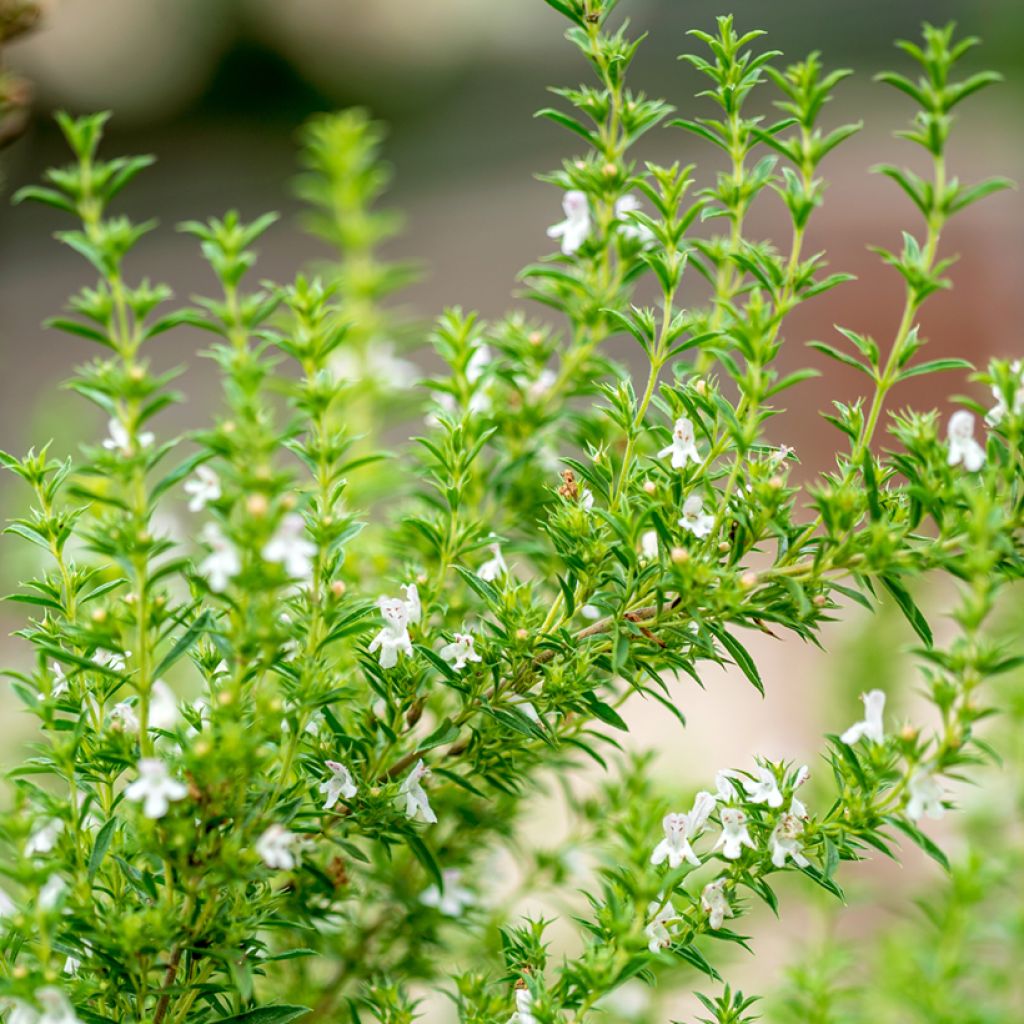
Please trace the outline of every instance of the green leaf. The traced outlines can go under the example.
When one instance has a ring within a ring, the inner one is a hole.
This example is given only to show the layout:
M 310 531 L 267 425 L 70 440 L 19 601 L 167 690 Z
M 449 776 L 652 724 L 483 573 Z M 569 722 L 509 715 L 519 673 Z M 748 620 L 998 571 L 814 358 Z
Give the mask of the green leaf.
M 444 890 L 444 883 L 441 871 L 437 862 L 430 850 L 416 833 L 410 832 L 405 836 L 411 850 L 416 858 L 435 882 L 440 890 Z
M 227 1017 L 217 1018 L 214 1024 L 287 1024 L 311 1012 L 309 1008 L 299 1006 L 282 1004 L 277 1005 L 258 1007 L 240 1014 Z
M 88 863 L 88 876 L 91 882 L 95 876 L 108 850 L 118 823 L 117 818 L 110 818 L 102 827 L 97 835 Z
M 187 631 L 175 644 L 171 650 L 158 665 L 153 674 L 153 678 L 159 678 L 196 643 L 200 636 L 208 630 L 213 622 L 213 617 L 210 611 L 206 610 L 194 621 Z
M 883 575 L 879 579 L 893 597 L 909 623 L 928 648 L 933 646 L 933 635 L 928 623 L 923 614 L 917 606 L 910 594 L 897 577 L 890 575 Z
M 974 367 L 969 361 L 957 358 L 943 358 L 919 364 L 904 370 L 899 374 L 897 381 L 902 381 L 913 377 L 941 371 L 958 370 L 972 371 Z
M 904 818 L 893 816 L 887 816 L 886 821 L 909 838 L 920 848 L 944 868 L 948 873 L 951 869 L 948 859 L 944 852 L 928 837 Z
M 740 642 L 723 628 L 706 622 L 706 627 L 721 643 L 747 678 L 763 696 L 765 690 L 754 661 Z

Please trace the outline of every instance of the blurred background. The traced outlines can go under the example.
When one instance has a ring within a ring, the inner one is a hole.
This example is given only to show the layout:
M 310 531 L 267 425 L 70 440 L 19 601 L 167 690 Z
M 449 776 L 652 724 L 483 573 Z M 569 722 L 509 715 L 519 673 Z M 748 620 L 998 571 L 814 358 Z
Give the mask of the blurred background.
M 212 288 L 193 241 L 174 232 L 175 223 L 237 208 L 248 218 L 272 208 L 285 214 L 263 243 L 259 275 L 284 280 L 324 252 L 297 228 L 290 181 L 296 169 L 295 131 L 310 113 L 360 103 L 392 126 L 387 152 L 397 176 L 389 202 L 407 214 L 406 231 L 389 246 L 389 257 L 418 261 L 426 272 L 403 298 L 424 321 L 454 303 L 496 316 L 514 304 L 515 273 L 550 247 L 544 229 L 561 217 L 558 191 L 533 177 L 574 154 L 574 136 L 531 115 L 551 101 L 545 87 L 589 81 L 587 67 L 561 37 L 562 19 L 538 0 L 52 0 L 37 30 L 0 51 L 6 67 L 31 83 L 35 96 L 26 132 L 0 159 L 0 448 L 17 452 L 52 435 L 66 451 L 101 428 L 81 401 L 62 399 L 58 384 L 91 351 L 41 327 L 90 276 L 84 264 L 50 237 L 66 223 L 48 208 L 10 206 L 6 197 L 67 156 L 50 117 L 54 109 L 114 111 L 106 154 L 153 152 L 160 161 L 128 190 L 120 207 L 139 220 L 158 216 L 162 226 L 137 248 L 133 273 L 171 284 L 180 298 Z M 687 28 L 710 29 L 717 14 L 734 12 L 739 28 L 768 28 L 767 44 L 794 60 L 820 48 L 827 64 L 856 68 L 826 118 L 833 125 L 864 118 L 865 130 L 824 164 L 830 191 L 811 232 L 810 250 L 827 248 L 833 269 L 857 273 L 858 281 L 810 304 L 788 327 L 787 365 L 813 364 L 828 372 L 827 381 L 805 385 L 775 428 L 809 468 L 826 464 L 834 439 L 817 417 L 831 398 L 855 398 L 862 386 L 802 347 L 808 339 L 834 340 L 836 322 L 888 342 L 903 299 L 898 277 L 867 251 L 868 244 L 898 246 L 900 229 L 920 230 L 915 210 L 893 184 L 868 172 L 875 162 L 920 163 L 909 145 L 891 138 L 911 112 L 909 100 L 871 81 L 876 70 L 907 67 L 891 40 L 916 35 L 921 19 L 950 20 L 985 39 L 969 68 L 994 67 L 1008 81 L 965 104 L 950 158 L 953 171 L 969 181 L 996 174 L 1024 181 L 1024 8 L 1019 0 L 864 0 L 854 5 L 805 0 L 623 0 L 622 11 L 649 35 L 631 77 L 633 86 L 666 98 L 689 117 L 707 113 L 695 74 L 674 58 L 690 46 Z M 670 723 L 634 708 L 642 746 L 661 746 L 666 778 L 702 778 L 725 764 L 748 764 L 753 751 L 800 761 L 814 759 L 822 732 L 840 730 L 860 715 L 857 693 L 895 670 L 891 653 L 912 640 L 899 622 L 868 633 L 834 630 L 826 639 L 859 656 L 844 672 L 791 643 L 754 642 L 772 698 L 765 704 L 733 673 L 709 673 L 707 691 L 686 687 L 689 727 L 683 745 Z M 953 353 L 973 359 L 1024 354 L 1024 200 L 1010 191 L 969 209 L 947 231 L 944 250 L 963 257 L 951 271 L 956 290 L 930 301 L 922 322 L 932 358 Z M 179 330 L 167 336 L 166 364 L 192 364 L 184 383 L 192 407 L 173 414 L 194 419 L 218 390 L 196 353 L 204 338 Z M 667 129 L 653 132 L 637 152 L 648 159 L 699 163 L 702 183 L 715 173 L 715 155 L 692 137 Z M 901 879 L 924 877 L 924 861 L 911 853 L 907 872 L 883 871 L 873 881 L 891 896 L 881 916 L 893 915 Z M 793 956 L 793 945 L 768 939 L 756 945 L 764 956 L 754 986 Z M 781 206 L 768 198 L 753 216 L 754 233 L 768 234 L 784 225 Z M 910 385 L 896 395 L 896 404 L 944 405 L 930 377 L 916 392 Z M 783 923 L 796 944 L 815 934 L 806 911 L 793 910 Z M 11 516 L 25 495 L 2 482 L 0 505 Z M 876 913 L 847 922 L 854 932 L 879 926 Z M 17 626 L 4 611 L 0 632 Z

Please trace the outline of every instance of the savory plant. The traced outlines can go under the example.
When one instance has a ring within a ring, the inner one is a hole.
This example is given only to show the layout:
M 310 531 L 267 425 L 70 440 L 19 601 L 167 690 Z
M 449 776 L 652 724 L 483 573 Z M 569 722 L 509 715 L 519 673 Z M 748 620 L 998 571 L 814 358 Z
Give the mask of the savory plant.
M 65 462 L 43 449 L 2 461 L 31 488 L 33 509 L 7 529 L 42 550 L 42 568 L 14 597 L 32 613 L 19 635 L 34 651 L 30 669 L 9 673 L 39 737 L 11 774 L 12 805 L 2 818 L 4 890 L 0 993 L 13 1023 L 413 1020 L 425 987 L 447 991 L 459 1021 L 534 1024 L 617 1016 L 615 994 L 630 980 L 699 986 L 719 977 L 720 943 L 745 943 L 734 926 L 756 901 L 777 907 L 776 879 L 791 873 L 838 896 L 841 865 L 906 838 L 945 861 L 920 822 L 947 809 L 946 780 L 969 774 L 992 753 L 974 729 L 989 713 L 982 684 L 1019 662 L 983 631 L 996 599 L 1021 574 L 1024 378 L 1020 362 L 922 361 L 918 311 L 949 280 L 940 236 L 948 219 L 1008 182 L 961 184 L 945 165 L 954 109 L 997 76 L 957 77 L 957 64 L 977 41 L 926 25 L 922 44 L 899 44 L 918 76 L 880 75 L 918 107 L 905 137 L 928 153 L 931 176 L 881 167 L 911 198 L 923 221 L 886 260 L 905 280 L 904 312 L 884 343 L 843 327 L 841 343 L 813 347 L 865 375 L 865 397 L 827 412 L 838 441 L 834 468 L 808 484 L 791 478 L 796 453 L 765 436 L 781 400 L 819 371 L 776 369 L 787 319 L 798 306 L 850 279 L 805 249 L 808 222 L 823 199 L 822 162 L 861 126 L 826 127 L 827 101 L 850 71 L 825 71 L 817 54 L 788 67 L 725 16 L 686 58 L 707 80 L 702 112 L 686 118 L 625 84 L 640 43 L 612 22 L 617 0 L 553 0 L 594 83 L 555 91 L 564 104 L 542 113 L 575 134 L 580 153 L 546 178 L 565 217 L 547 232 L 560 250 L 523 270 L 525 293 L 547 309 L 487 323 L 458 309 L 444 313 L 430 338 L 443 372 L 425 381 L 402 352 L 417 336 L 386 304 L 411 271 L 382 260 L 378 247 L 399 225 L 377 205 L 389 177 L 379 161 L 381 129 L 358 111 L 318 119 L 307 128 L 301 184 L 313 229 L 338 250 L 335 265 L 286 285 L 254 284 L 255 247 L 275 218 L 186 223 L 216 281 L 215 294 L 167 314 L 170 289 L 137 276 L 128 257 L 152 223 L 134 224 L 110 205 L 151 158 L 101 158 L 104 115 L 58 119 L 76 160 L 18 195 L 62 209 L 79 222 L 59 236 L 97 275 L 50 326 L 101 347 L 69 385 L 108 419 L 108 437 Z M 809 640 L 854 602 L 872 609 L 889 594 L 911 627 L 937 726 L 895 725 L 882 690 L 867 687 L 861 719 L 841 713 L 823 747 L 826 782 L 768 750 L 665 790 L 652 780 L 648 760 L 615 755 L 624 702 L 639 694 L 678 718 L 704 665 L 734 663 L 763 692 L 744 629 Z M 181 398 L 149 359 L 171 331 L 209 331 L 208 356 L 223 382 L 223 408 L 182 438 L 161 436 L 159 414 Z M 521 838 L 539 790 L 590 759 L 608 772 L 601 794 L 580 802 L 567 844 L 534 851 Z M 569 911 L 579 942 L 553 956 L 548 921 L 516 918 L 514 891 L 494 891 L 494 854 L 515 851 L 519 892 L 561 891 L 580 871 L 588 905 Z M 955 414 L 887 412 L 887 400 L 908 377 L 966 371 L 993 393 L 992 409 L 963 398 Z M 699 136 L 726 160 L 718 174 L 639 161 L 642 137 L 663 124 Z M 911 592 L 935 576 L 953 581 L 955 634 L 939 644 Z M 793 233 L 779 245 L 749 235 L 747 213 L 776 196 L 788 209 Z M 719 1024 L 751 1020 L 753 1000 L 729 988 L 703 1002 Z M 614 336 L 635 338 L 646 364 L 638 380 L 604 350 Z M 681 305 L 683 275 L 707 282 L 702 306 Z M 778 120 L 755 113 L 750 97 L 773 91 Z M 392 455 L 380 449 L 398 431 L 418 435 Z

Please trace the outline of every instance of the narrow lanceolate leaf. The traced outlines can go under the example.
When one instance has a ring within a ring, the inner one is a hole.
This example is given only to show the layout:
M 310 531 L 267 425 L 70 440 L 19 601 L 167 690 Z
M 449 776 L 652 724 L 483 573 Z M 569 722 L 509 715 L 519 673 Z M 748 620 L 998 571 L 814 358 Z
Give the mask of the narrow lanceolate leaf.
M 259 1007 L 240 1014 L 225 1017 L 215 1018 L 212 1024 L 285 1024 L 297 1020 L 311 1012 L 309 1008 L 293 1005 L 285 1005 Z
M 897 577 L 891 574 L 881 576 L 881 581 L 895 600 L 898 606 L 913 629 L 929 648 L 933 645 L 933 634 L 927 621 L 908 591 Z

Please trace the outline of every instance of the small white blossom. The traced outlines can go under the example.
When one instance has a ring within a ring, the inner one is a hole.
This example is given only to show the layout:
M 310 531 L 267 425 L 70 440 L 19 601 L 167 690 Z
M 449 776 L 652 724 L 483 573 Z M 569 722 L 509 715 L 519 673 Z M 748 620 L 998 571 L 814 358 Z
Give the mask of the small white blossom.
M 140 721 L 133 705 L 128 699 L 115 704 L 110 713 L 110 718 L 113 726 L 123 732 L 134 734 L 138 733 L 141 727 Z
M 641 550 L 641 554 L 645 559 L 654 560 L 658 558 L 659 552 L 659 538 L 656 530 L 650 530 L 643 533 L 640 546 Z
M 60 698 L 68 693 L 69 689 L 69 683 L 64 673 L 62 666 L 56 661 L 51 661 L 51 670 L 53 677 L 51 684 L 50 696 L 54 699 Z
M 580 609 L 580 614 L 585 618 L 591 621 L 595 621 L 601 618 L 602 614 L 600 608 L 593 604 L 585 604 Z
M 403 599 L 389 598 L 380 598 L 377 603 L 385 624 L 369 645 L 368 652 L 372 654 L 379 649 L 379 663 L 382 668 L 393 668 L 397 663 L 399 653 L 412 657 L 413 651 L 408 626 L 411 621 L 417 621 L 421 614 L 421 609 L 417 589 L 414 584 L 406 588 L 407 597 Z
M 698 538 L 704 538 L 709 534 L 714 524 L 714 516 L 704 513 L 703 500 L 699 494 L 692 494 L 685 501 L 682 510 L 683 514 L 677 524 L 691 532 Z
M 751 849 L 755 849 L 755 845 L 749 834 L 746 814 L 738 808 L 727 807 L 721 811 L 720 816 L 722 827 L 722 832 L 714 847 L 715 851 L 721 847 L 724 858 L 732 860 L 739 858 L 742 852 L 742 846 L 746 846 Z
M 548 229 L 547 234 L 549 238 L 561 239 L 561 250 L 564 255 L 574 255 L 590 235 L 591 222 L 589 204 L 585 193 L 577 189 L 566 192 L 563 201 L 564 220 Z
M 72 1005 L 65 994 L 56 987 L 49 986 L 36 990 L 35 996 L 42 1009 L 42 1013 L 38 1018 L 36 1024 L 82 1024 Z
M 284 517 L 274 534 L 262 550 L 263 557 L 266 561 L 283 565 L 287 574 L 294 579 L 307 580 L 311 577 L 317 548 L 307 534 L 302 516 L 296 513 L 290 513 Z
M 187 787 L 181 782 L 170 777 L 167 767 L 162 760 L 154 758 L 144 758 L 138 762 L 139 778 L 125 788 L 125 797 L 130 801 L 143 803 L 143 813 L 147 818 L 158 819 L 164 816 L 169 809 L 170 803 L 182 800 L 188 795 Z
M 803 824 L 797 817 L 790 813 L 783 813 L 773 831 L 771 837 L 771 857 L 773 865 L 778 868 L 784 867 L 788 857 L 792 857 L 795 864 L 800 867 L 806 867 L 811 862 L 802 854 L 802 848 L 799 842 L 799 837 L 803 831 Z
M 1016 384 L 1012 394 L 1012 405 L 1008 403 L 1003 389 L 996 385 L 992 385 L 992 391 L 996 404 L 987 415 L 985 421 L 988 426 L 997 426 L 1009 415 L 1020 416 L 1024 411 L 1024 362 L 1017 360 L 1010 365 L 1011 372 L 1016 379 Z
M 539 374 L 536 379 L 528 384 L 526 394 L 529 401 L 533 403 L 537 403 L 547 395 L 557 382 L 558 378 L 554 371 L 545 367 Z
M 584 486 L 581 490 L 579 500 L 579 506 L 585 511 L 590 513 L 593 509 L 595 500 L 593 494 L 589 488 Z
M 684 468 L 689 460 L 698 465 L 701 461 L 696 445 L 694 428 L 691 420 L 685 417 L 681 417 L 674 423 L 672 443 L 659 452 L 659 457 L 671 456 L 671 465 L 677 469 Z
M 26 844 L 25 855 L 30 857 L 48 854 L 55 848 L 59 837 L 64 829 L 64 821 L 54 818 L 44 823 L 31 834 Z
M 131 657 L 131 652 L 127 651 L 124 655 L 100 648 L 95 651 L 92 657 L 92 661 L 99 666 L 108 668 L 116 672 L 121 672 L 125 671 L 126 665 L 126 657 Z
M 727 769 L 716 772 L 715 778 L 717 800 L 724 802 L 732 801 L 737 795 L 737 791 L 734 780 L 737 780 L 737 773 Z
M 108 424 L 109 437 L 103 441 L 103 449 L 117 452 L 126 458 L 134 454 L 134 450 L 131 437 L 128 431 L 120 421 L 112 418 Z M 150 447 L 154 440 L 154 433 L 146 431 L 138 434 L 137 440 L 141 450 Z
M 506 564 L 499 544 L 493 543 L 489 547 L 492 557 L 481 566 L 477 574 L 484 581 L 491 582 L 508 574 L 508 568 Z
M 227 587 L 231 579 L 241 572 L 241 559 L 236 547 L 223 533 L 217 523 L 211 522 L 205 525 L 202 532 L 202 539 L 212 550 L 198 567 L 198 572 L 206 578 L 211 590 L 217 593 L 223 592 Z
M 740 779 L 749 799 L 753 803 L 766 803 L 769 807 L 776 808 L 781 806 L 783 799 L 774 774 L 768 767 L 760 766 L 756 769 L 757 779 L 751 779 L 745 776 Z
M 280 824 L 273 824 L 266 829 L 257 840 L 254 849 L 267 868 L 275 870 L 291 870 L 295 868 L 297 860 L 292 848 L 297 836 Z
M 650 857 L 651 864 L 661 864 L 668 860 L 670 866 L 674 871 L 684 860 L 696 867 L 700 867 L 700 859 L 693 851 L 689 841 L 697 835 L 689 814 L 667 814 L 662 820 L 662 826 L 665 830 L 665 838 L 656 845 Z
M 800 819 L 807 819 L 809 816 L 806 808 L 802 801 L 798 799 L 795 794 L 791 798 L 789 813 Z M 797 772 L 793 782 L 793 786 L 794 790 L 802 786 L 810 778 L 810 772 L 807 765 L 803 765 Z
M 148 727 L 169 731 L 174 729 L 179 719 L 179 711 L 177 698 L 168 685 L 162 680 L 157 679 L 154 683 L 150 695 L 150 701 L 148 713 Z
M 456 671 L 462 671 L 470 661 L 480 663 L 482 659 L 475 649 L 475 640 L 471 634 L 455 633 L 453 637 L 453 642 L 443 647 L 440 651 L 440 657 L 448 663 Z
M 216 472 L 207 465 L 199 465 L 195 471 L 195 476 L 184 484 L 183 488 L 186 494 L 190 495 L 188 506 L 189 510 L 193 512 L 201 511 L 210 502 L 216 501 L 222 496 L 222 492 L 219 478 Z
M 670 899 L 662 905 L 657 901 L 652 901 L 648 907 L 648 914 L 653 916 L 645 928 L 645 933 L 648 939 L 648 949 L 654 953 L 671 946 L 676 925 L 680 919 Z
M 915 821 L 925 815 L 936 820 L 942 817 L 945 809 L 942 802 L 943 790 L 935 774 L 926 770 L 915 770 L 908 781 L 909 798 L 906 809 L 906 814 Z
M 793 447 L 783 444 L 769 454 L 768 461 L 775 466 L 780 466 L 786 462 L 796 451 Z
M 329 760 L 324 763 L 330 774 L 329 778 L 319 785 L 319 790 L 325 797 L 324 810 L 330 810 L 337 803 L 340 798 L 350 799 L 355 796 L 358 790 L 351 773 L 347 767 L 339 762 Z
M 38 896 L 38 907 L 46 911 L 55 909 L 67 886 L 63 879 L 58 874 L 51 874 L 40 890 Z
M 702 891 L 700 900 L 702 909 L 708 916 L 709 925 L 714 931 L 722 928 L 725 917 L 733 917 L 733 912 L 724 893 L 724 888 L 727 880 L 725 877 L 721 877 L 706 885 Z
M 371 381 L 383 390 L 405 390 L 413 386 L 421 377 L 419 369 L 414 363 L 398 356 L 392 343 L 385 341 L 376 341 L 360 352 L 347 348 L 339 349 L 332 357 L 332 369 L 340 379 L 350 381 Z
M 476 349 L 466 365 L 465 374 L 467 381 L 471 384 L 476 383 L 484 374 L 493 359 L 493 352 L 485 343 Z
M 841 738 L 844 743 L 851 745 L 865 737 L 877 743 L 882 743 L 885 738 L 883 716 L 886 699 L 886 694 L 882 690 L 874 689 L 862 695 L 865 712 L 864 719 L 854 724 L 843 733 Z
M 532 1011 L 533 1003 L 533 997 L 525 982 L 521 980 L 516 984 L 515 995 L 516 1011 L 510 1019 L 509 1024 L 538 1024 L 535 1016 Z
M 426 823 L 437 823 L 437 818 L 429 802 L 428 796 L 422 786 L 422 781 L 430 774 L 423 760 L 420 759 L 403 782 L 400 788 L 400 795 L 405 798 L 405 815 L 413 821 L 419 815 Z
M 948 425 L 948 444 L 949 450 L 947 462 L 951 466 L 961 465 L 969 472 L 976 472 L 982 468 L 986 460 L 985 448 L 974 439 L 975 416 L 965 410 L 959 410 L 950 417 Z
M 641 203 L 635 195 L 628 193 L 620 198 L 616 203 L 614 210 L 616 219 L 621 222 L 617 230 L 621 236 L 645 246 L 649 245 L 655 240 L 653 233 L 650 228 L 631 219 L 628 215 L 641 210 Z
M 435 883 L 422 893 L 420 900 L 423 905 L 437 909 L 443 915 L 454 918 L 460 917 L 466 908 L 475 904 L 475 894 L 470 890 L 461 884 L 462 871 L 456 867 L 442 871 L 443 891 Z
M 16 905 L 4 889 L 0 889 L 0 919 L 8 917 L 15 913 L 17 908 Z

